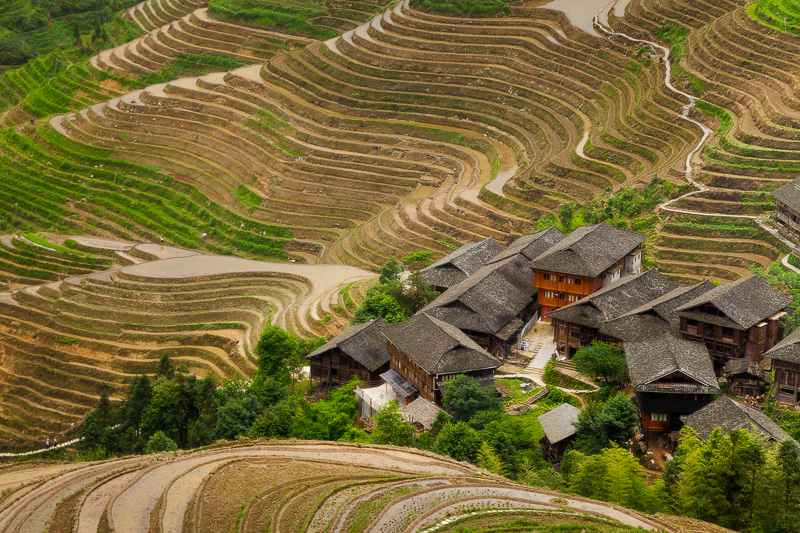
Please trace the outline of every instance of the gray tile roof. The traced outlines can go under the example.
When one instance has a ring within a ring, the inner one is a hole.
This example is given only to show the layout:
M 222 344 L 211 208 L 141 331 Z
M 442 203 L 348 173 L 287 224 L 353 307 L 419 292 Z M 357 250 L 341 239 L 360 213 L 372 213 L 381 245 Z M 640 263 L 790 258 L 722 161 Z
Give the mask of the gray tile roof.
M 792 210 L 796 212 L 800 212 L 800 178 L 798 178 L 789 183 L 782 186 L 772 191 L 771 194 L 776 200 L 788 206 Z
M 758 275 L 753 275 L 746 278 L 723 284 L 688 302 L 677 309 L 680 316 L 745 330 L 783 310 L 792 300 L 770 285 L 765 279 Z M 726 317 L 720 317 L 700 312 L 693 309 L 699 306 L 711 304 L 723 313 Z M 729 322 L 735 325 L 730 326 Z
M 430 315 L 463 330 L 491 334 L 497 334 L 512 321 L 532 302 L 535 291 L 533 274 L 527 266 L 527 261 L 522 255 L 516 255 L 498 262 L 487 265 L 465 280 L 450 288 L 439 296 L 423 310 Z
M 621 280 L 606 287 L 600 289 L 576 302 L 562 308 L 547 313 L 550 318 L 578 324 L 598 329 L 608 321 L 615 319 L 635 309 L 647 304 L 677 288 L 679 284 L 668 279 L 655 269 L 640 274 L 624 276 Z
M 380 318 L 370 322 L 352 326 L 321 347 L 305 357 L 309 359 L 317 358 L 337 348 L 352 358 L 370 371 L 374 371 L 389 362 L 390 356 L 387 350 L 385 338 L 379 331 L 388 324 Z
M 428 315 L 424 312 L 419 312 L 406 322 L 390 325 L 382 329 L 382 333 L 397 349 L 417 364 L 430 375 L 464 372 L 499 367 L 501 363 L 478 345 L 459 329 Z
M 726 376 L 730 377 L 742 374 L 749 374 L 762 380 L 766 379 L 764 371 L 757 363 L 747 358 L 740 358 L 728 361 L 724 366 L 724 372 Z
M 678 307 L 713 288 L 713 284 L 709 280 L 693 285 L 681 285 L 659 297 L 604 323 L 598 328 L 601 335 L 629 342 L 662 335 L 669 332 L 677 331 L 679 324 L 679 316 L 673 311 Z
M 685 424 L 695 429 L 702 440 L 707 440 L 714 429 L 719 426 L 725 433 L 738 429 L 750 429 L 754 426 L 757 431 L 767 438 L 778 442 L 789 439 L 795 441 L 773 421 L 762 412 L 737 402 L 728 397 L 723 396 L 694 413 L 679 417 Z
M 555 444 L 576 434 L 576 429 L 574 425 L 578 420 L 581 410 L 569 404 L 565 403 L 558 407 L 537 417 L 548 440 L 551 444 Z
M 793 363 L 800 364 L 800 327 L 791 333 L 764 354 L 765 358 L 778 360 Z
M 404 411 L 415 421 L 427 429 L 431 428 L 439 411 L 443 411 L 436 404 L 421 397 L 419 397 L 407 405 L 401 408 Z
M 489 262 L 494 263 L 515 255 L 520 254 L 529 260 L 534 260 L 566 237 L 557 227 L 551 227 L 533 234 L 524 235 L 517 239 L 506 248 L 506 250 L 500 253 Z
M 642 341 L 626 342 L 623 345 L 632 385 L 636 391 L 667 392 L 676 392 L 719 393 L 719 387 L 712 363 L 705 344 L 680 339 L 672 335 L 666 335 L 661 337 L 651 338 Z M 660 386 L 655 382 L 675 372 L 679 372 L 697 382 L 697 385 L 691 384 L 684 386 Z
M 476 272 L 498 254 L 504 251 L 504 247 L 493 238 L 490 237 L 479 242 L 469 242 L 443 258 L 425 268 L 420 270 L 420 275 L 426 283 L 439 287 L 450 287 L 465 279 Z
M 642 234 L 616 228 L 605 222 L 596 225 L 582 226 L 553 246 L 530 263 L 530 269 L 557 272 L 572 275 L 594 278 L 612 266 L 626 255 L 642 244 L 645 238 Z

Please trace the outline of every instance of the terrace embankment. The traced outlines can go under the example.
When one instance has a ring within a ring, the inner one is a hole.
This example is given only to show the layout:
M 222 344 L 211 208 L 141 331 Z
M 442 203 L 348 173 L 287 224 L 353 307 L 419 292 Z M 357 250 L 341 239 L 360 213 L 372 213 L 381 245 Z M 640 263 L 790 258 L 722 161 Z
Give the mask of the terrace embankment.
M 613 531 L 656 530 L 671 533 L 720 533 L 726 531 L 700 522 L 667 516 L 649 517 L 613 505 L 511 483 L 468 464 L 427 453 L 395 447 L 304 442 L 276 441 L 222 446 L 175 456 L 164 454 L 77 465 L 8 466 L 0 469 L 0 527 L 9 532 L 36 530 L 92 532 L 97 531 L 137 532 L 148 531 L 251 531 L 292 532 L 351 531 L 415 532 L 431 527 L 446 527 L 455 520 L 467 517 L 479 518 L 484 528 L 520 516 L 571 530 Z M 505 516 L 486 510 L 499 508 L 517 513 Z
M 425 248 L 443 255 L 461 242 L 491 236 L 505 242 L 531 229 L 535 219 L 567 200 L 583 201 L 654 176 L 679 170 L 683 159 L 696 144 L 701 131 L 677 117 L 683 102 L 663 86 L 662 74 L 621 40 L 602 40 L 573 27 L 561 12 L 528 8 L 515 9 L 512 17 L 497 19 L 456 19 L 419 12 L 404 2 L 339 37 L 274 56 L 266 64 L 160 84 L 52 120 L 53 127 L 77 141 L 110 150 L 112 157 L 158 166 L 192 184 L 215 202 L 234 206 L 245 192 L 252 201 L 248 217 L 271 225 L 291 227 L 296 239 L 319 243 L 323 260 L 377 269 L 387 257 Z
M 264 326 L 274 323 L 305 338 L 317 335 L 329 337 L 338 332 L 345 322 L 346 313 L 332 308 L 346 309 L 341 288 L 373 277 L 369 272 L 342 265 L 303 265 L 271 263 L 224 256 L 215 256 L 151 244 L 132 246 L 124 252 L 135 264 L 114 270 L 69 277 L 63 281 L 31 286 L 0 294 L 0 431 L 5 447 L 21 447 L 57 435 L 63 443 L 105 390 L 113 397 L 120 396 L 136 374 L 152 373 L 163 352 L 198 376 L 213 375 L 222 378 L 250 375 L 255 369 L 254 347 Z

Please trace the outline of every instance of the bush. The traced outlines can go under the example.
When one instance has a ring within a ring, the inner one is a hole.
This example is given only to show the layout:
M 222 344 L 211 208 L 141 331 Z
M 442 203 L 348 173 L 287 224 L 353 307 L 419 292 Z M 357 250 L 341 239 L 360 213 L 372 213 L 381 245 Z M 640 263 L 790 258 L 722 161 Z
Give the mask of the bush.
M 177 451 L 178 448 L 175 442 L 164 434 L 163 431 L 157 431 L 148 440 L 145 449 L 145 454 L 150 454 L 171 451 Z

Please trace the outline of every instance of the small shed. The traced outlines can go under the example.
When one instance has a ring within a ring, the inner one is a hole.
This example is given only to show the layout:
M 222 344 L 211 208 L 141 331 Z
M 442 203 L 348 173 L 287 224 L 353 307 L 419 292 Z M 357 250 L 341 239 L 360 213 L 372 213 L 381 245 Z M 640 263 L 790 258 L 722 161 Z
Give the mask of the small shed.
M 421 397 L 419 397 L 402 408 L 414 424 L 420 428 L 426 430 L 430 430 L 438 414 L 442 409 L 432 402 Z
M 566 449 L 566 447 L 574 441 L 576 433 L 576 428 L 574 424 L 578 421 L 581 410 L 569 404 L 565 403 L 554 409 L 544 414 L 537 417 L 544 431 L 545 435 L 541 442 L 543 454 L 546 460 L 554 464 L 560 462 Z
M 727 387 L 730 394 L 741 397 L 750 396 L 754 397 L 759 396 L 764 392 L 766 381 L 766 376 L 764 371 L 758 363 L 746 358 L 732 360 L 725 364 L 724 369 L 724 374 L 728 383 Z

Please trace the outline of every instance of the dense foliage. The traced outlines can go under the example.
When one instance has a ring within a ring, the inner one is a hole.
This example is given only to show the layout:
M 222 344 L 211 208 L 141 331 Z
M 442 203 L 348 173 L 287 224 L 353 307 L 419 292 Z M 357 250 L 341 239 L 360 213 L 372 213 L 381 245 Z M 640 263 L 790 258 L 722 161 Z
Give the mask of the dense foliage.
M 363 323 L 381 317 L 389 323 L 403 322 L 408 319 L 438 296 L 438 292 L 422 280 L 419 270 L 428 264 L 432 253 L 427 251 L 413 253 L 404 257 L 402 263 L 392 256 L 380 270 L 379 282 L 368 290 L 364 300 L 359 308 L 357 308 L 351 321 L 354 324 Z
M 585 374 L 603 378 L 606 384 L 609 385 L 611 380 L 618 382 L 625 382 L 628 378 L 628 369 L 626 360 L 624 354 L 619 346 L 605 342 L 597 341 L 592 341 L 590 345 L 583 348 L 576 353 L 573 359 L 574 364 L 578 370 Z

